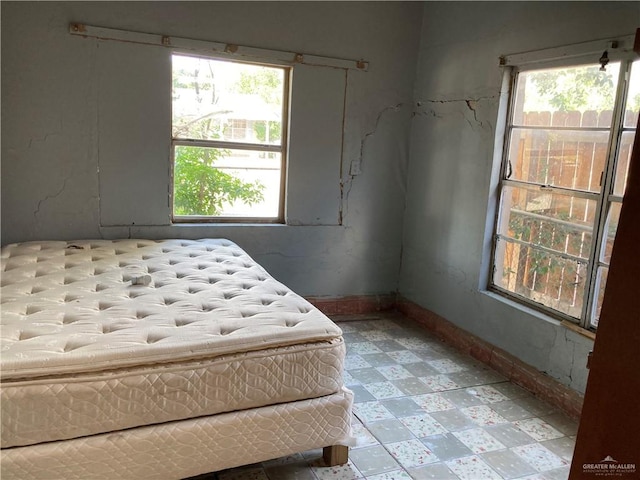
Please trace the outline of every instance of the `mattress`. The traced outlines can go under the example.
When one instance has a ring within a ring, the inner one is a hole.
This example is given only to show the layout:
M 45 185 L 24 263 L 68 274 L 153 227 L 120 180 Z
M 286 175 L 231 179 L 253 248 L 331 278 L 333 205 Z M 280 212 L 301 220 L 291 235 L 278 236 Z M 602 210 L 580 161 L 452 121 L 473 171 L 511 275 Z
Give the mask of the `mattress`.
M 52 242 L 33 242 L 3 246 L 1 290 L 2 313 L 0 378 L 2 387 L 2 448 L 14 447 L 110 432 L 155 423 L 160 423 L 329 395 L 340 390 L 344 345 L 339 328 L 308 302 L 277 281 L 239 247 L 226 239 L 141 241 L 137 240 Z

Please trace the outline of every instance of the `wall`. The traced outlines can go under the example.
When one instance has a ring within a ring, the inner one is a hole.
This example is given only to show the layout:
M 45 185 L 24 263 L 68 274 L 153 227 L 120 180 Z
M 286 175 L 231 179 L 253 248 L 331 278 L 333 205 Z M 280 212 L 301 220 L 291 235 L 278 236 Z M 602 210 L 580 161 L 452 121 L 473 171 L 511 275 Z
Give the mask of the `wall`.
M 386 2 L 2 2 L 2 244 L 39 239 L 142 237 L 228 237 L 241 245 L 279 279 L 302 295 L 329 296 L 388 293 L 397 289 L 413 82 L 417 61 L 422 5 L 418 3 Z M 162 48 L 81 38 L 67 33 L 70 21 L 113 28 L 369 61 L 368 72 L 301 68 L 294 69 L 293 107 L 287 226 L 223 225 L 170 225 L 168 204 L 170 120 L 169 50 Z
M 492 204 L 496 177 L 493 168 L 493 150 L 502 74 L 497 62 L 500 55 L 522 52 L 633 33 L 640 17 L 640 8 L 635 2 L 496 2 L 436 2 L 425 4 L 415 98 L 416 109 L 412 130 L 400 287 L 403 296 L 517 357 L 577 391 L 584 392 L 587 377 L 586 360 L 592 341 L 550 320 L 486 292 L 487 260 L 490 237 L 487 233 L 494 215 Z

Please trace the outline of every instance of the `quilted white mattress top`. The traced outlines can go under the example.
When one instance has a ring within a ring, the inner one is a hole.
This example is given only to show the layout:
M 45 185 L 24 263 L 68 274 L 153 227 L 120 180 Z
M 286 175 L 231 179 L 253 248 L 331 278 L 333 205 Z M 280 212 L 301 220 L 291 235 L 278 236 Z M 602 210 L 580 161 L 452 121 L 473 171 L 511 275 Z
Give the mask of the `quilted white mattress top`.
M 334 323 L 309 303 L 273 278 L 238 246 L 225 239 L 196 240 L 101 240 L 62 242 L 31 242 L 4 246 L 1 255 L 1 380 L 33 378 L 53 375 L 106 370 L 142 364 L 163 363 L 307 342 L 329 340 L 340 336 L 342 332 Z

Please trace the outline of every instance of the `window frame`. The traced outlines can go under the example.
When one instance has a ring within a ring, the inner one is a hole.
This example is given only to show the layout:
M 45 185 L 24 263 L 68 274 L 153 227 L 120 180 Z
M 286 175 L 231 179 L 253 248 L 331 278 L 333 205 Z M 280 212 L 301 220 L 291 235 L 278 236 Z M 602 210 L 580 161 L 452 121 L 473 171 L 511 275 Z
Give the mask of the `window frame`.
M 182 138 L 176 138 L 173 134 L 173 113 L 171 115 L 171 123 L 169 205 L 171 222 L 177 224 L 286 224 L 286 189 L 289 137 L 289 126 L 291 111 L 290 107 L 293 66 L 289 64 L 266 61 L 238 59 L 224 55 L 204 54 L 175 50 L 170 53 L 171 57 L 171 73 L 173 77 L 173 57 L 178 56 L 198 58 L 217 61 L 282 69 L 283 73 L 281 139 L 280 145 L 238 142 L 231 140 L 213 140 Z M 280 181 L 278 211 L 276 216 L 272 217 L 197 215 L 176 215 L 174 211 L 174 186 L 175 154 L 177 146 L 184 146 L 210 148 L 218 148 L 280 154 Z M 170 97 L 171 113 L 173 110 L 173 99 Z
M 601 260 L 607 241 L 606 229 L 610 210 L 615 203 L 622 204 L 623 197 L 614 194 L 617 161 L 623 132 L 636 130 L 635 126 L 624 126 L 625 108 L 627 104 L 632 64 L 636 62 L 635 68 L 640 69 L 638 58 L 628 46 L 633 45 L 633 36 L 626 36 L 620 40 L 599 41 L 501 57 L 499 62 L 504 69 L 502 94 L 506 94 L 503 106 L 505 113 L 497 116 L 502 123 L 497 131 L 496 146 L 496 156 L 499 162 L 494 218 L 491 224 L 491 240 L 487 286 L 488 290 L 556 319 L 570 322 L 585 330 L 595 332 L 598 325 L 593 325 L 600 285 L 599 269 L 603 266 L 609 267 L 609 263 Z M 600 182 L 601 186 L 599 193 L 544 185 L 509 178 L 510 163 L 511 133 L 514 128 L 514 116 L 518 77 L 519 73 L 556 68 L 565 68 L 598 64 L 594 59 L 593 52 L 600 51 L 595 60 L 599 58 L 603 50 L 608 50 L 611 62 L 620 61 L 620 71 L 618 83 L 616 87 L 611 126 L 607 129 L 609 136 L 607 147 L 606 161 Z M 596 216 L 593 223 L 591 248 L 585 265 L 586 270 L 583 302 L 579 319 L 498 285 L 494 281 L 496 269 L 500 267 L 496 263 L 503 214 L 508 214 L 507 210 L 503 210 L 503 196 L 505 187 L 516 186 L 520 188 L 536 188 L 553 193 L 565 194 L 570 190 L 571 196 L 596 200 Z

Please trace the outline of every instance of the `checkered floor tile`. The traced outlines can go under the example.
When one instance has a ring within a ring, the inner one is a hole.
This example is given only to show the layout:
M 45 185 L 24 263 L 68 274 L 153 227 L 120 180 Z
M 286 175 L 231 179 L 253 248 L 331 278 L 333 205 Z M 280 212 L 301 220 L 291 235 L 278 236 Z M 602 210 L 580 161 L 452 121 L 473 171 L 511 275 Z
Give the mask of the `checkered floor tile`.
M 387 313 L 346 321 L 336 320 L 343 331 L 347 347 L 344 377 L 345 383 L 355 394 L 353 425 L 356 446 L 351 448 L 349 464 L 328 468 L 323 465 L 321 450 L 310 451 L 280 459 L 195 477 L 199 480 L 319 480 L 330 479 L 405 480 L 436 479 L 471 480 L 533 478 L 545 480 L 568 478 L 570 462 L 575 441 L 576 423 L 474 359 L 462 355 L 436 339 L 426 330 L 398 314 Z

